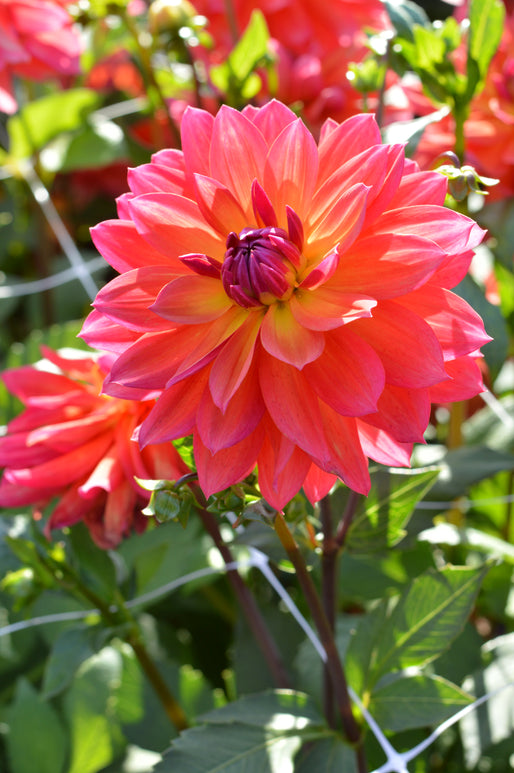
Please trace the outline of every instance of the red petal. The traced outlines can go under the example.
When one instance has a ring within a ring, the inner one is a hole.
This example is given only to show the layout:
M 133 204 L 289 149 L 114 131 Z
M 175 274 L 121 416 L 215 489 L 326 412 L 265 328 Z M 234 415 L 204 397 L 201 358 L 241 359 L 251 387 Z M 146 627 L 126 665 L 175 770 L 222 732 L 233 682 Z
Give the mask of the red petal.
M 167 283 L 160 291 L 150 310 L 161 317 L 174 323 L 195 324 L 210 322 L 220 317 L 233 306 L 233 302 L 226 294 L 220 279 L 195 274 L 188 276 L 182 276 Z
M 172 258 L 178 258 L 181 254 L 202 253 L 221 260 L 225 252 L 225 244 L 218 234 L 207 224 L 196 203 L 185 197 L 170 193 L 153 193 L 136 197 L 128 203 L 129 210 L 139 232 L 145 241 L 162 254 Z
M 373 319 L 359 319 L 352 323 L 352 330 L 362 337 L 375 349 L 384 366 L 388 383 L 398 386 L 409 388 L 428 387 L 445 379 L 444 363 L 441 348 L 435 335 L 427 323 L 414 313 L 391 301 L 382 301 L 373 311 Z
M 229 448 L 222 450 L 212 455 L 203 444 L 197 432 L 194 433 L 194 455 L 198 473 L 198 477 L 201 489 L 206 497 L 223 490 L 229 486 L 239 483 L 252 472 L 256 463 L 256 459 L 263 441 L 264 435 L 261 423 L 247 438 Z
M 322 354 L 316 361 L 305 366 L 304 371 L 306 377 L 320 398 L 338 413 L 345 416 L 358 416 L 374 412 L 377 408 L 377 401 L 384 388 L 385 380 L 384 368 L 376 352 L 346 326 L 327 334 L 325 348 Z
M 209 384 L 214 403 L 223 411 L 234 394 L 248 371 L 253 358 L 255 345 L 262 321 L 262 314 L 260 310 L 250 313 L 248 318 L 226 343 L 217 355 L 211 369 Z
M 268 308 L 261 325 L 260 332 L 261 341 L 265 349 L 274 357 L 300 369 L 317 358 L 321 353 L 324 347 L 324 332 L 310 330 L 299 324 L 293 315 L 288 303 L 275 303 Z
M 240 204 L 228 188 L 212 178 L 195 174 L 194 179 L 196 199 L 200 209 L 206 221 L 225 239 L 232 230 L 237 233 L 248 226 L 248 220 Z
M 302 219 L 309 209 L 314 191 L 318 170 L 318 150 L 313 137 L 301 120 L 297 119 L 286 127 L 277 138 L 270 149 L 264 172 L 264 187 L 272 202 L 280 225 L 287 229 L 287 221 L 285 208 L 288 204 L 298 215 Z
M 135 330 L 147 332 L 169 329 L 169 323 L 150 309 L 161 289 L 176 276 L 170 267 L 162 266 L 152 266 L 128 271 L 112 280 L 99 291 L 94 302 L 94 307 L 99 313 L 107 315 L 112 320 Z
M 208 369 L 203 369 L 192 378 L 184 380 L 166 389 L 159 398 L 156 404 L 141 426 L 139 434 L 139 444 L 143 448 L 151 444 L 159 443 L 187 436 L 192 432 L 196 419 L 197 409 L 208 379 Z

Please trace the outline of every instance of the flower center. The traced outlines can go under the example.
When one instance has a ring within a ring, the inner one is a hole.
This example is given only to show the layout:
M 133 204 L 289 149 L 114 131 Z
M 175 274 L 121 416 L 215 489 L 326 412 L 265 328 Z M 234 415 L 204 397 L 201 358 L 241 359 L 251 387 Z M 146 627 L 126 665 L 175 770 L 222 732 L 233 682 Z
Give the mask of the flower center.
M 221 270 L 221 277 L 225 291 L 238 305 L 248 308 L 263 305 L 270 305 L 277 301 L 287 301 L 295 289 L 297 272 L 302 262 L 302 256 L 299 249 L 290 239 L 286 231 L 278 227 L 269 226 L 264 228 L 246 228 L 238 234 L 231 232 L 227 238 L 227 248 Z

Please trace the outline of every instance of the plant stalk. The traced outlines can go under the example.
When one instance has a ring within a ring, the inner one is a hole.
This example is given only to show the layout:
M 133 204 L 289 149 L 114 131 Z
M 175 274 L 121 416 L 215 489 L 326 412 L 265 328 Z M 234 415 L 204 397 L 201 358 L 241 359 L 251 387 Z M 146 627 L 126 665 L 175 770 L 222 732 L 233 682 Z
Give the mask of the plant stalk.
M 338 546 L 334 539 L 333 530 L 333 523 L 330 498 L 327 494 L 320 502 L 320 511 L 323 535 L 321 567 L 322 603 L 327 620 L 333 633 L 335 629 L 336 609 L 336 583 Z M 327 662 L 323 669 L 323 696 L 325 716 L 330 727 L 335 728 L 334 693 L 331 677 Z
M 290 688 L 291 684 L 288 674 L 275 642 L 271 635 L 251 592 L 236 569 L 227 570 L 227 576 L 237 597 L 241 609 L 264 656 L 277 687 Z M 199 514 L 205 529 L 212 539 L 226 564 L 230 564 L 234 559 L 230 549 L 223 540 L 215 517 L 203 507 L 198 507 Z M 198 492 L 194 486 L 197 497 Z
M 326 654 L 326 660 L 332 681 L 335 699 L 345 734 L 349 742 L 357 748 L 362 742 L 361 731 L 354 717 L 346 679 L 331 628 L 318 594 L 296 542 L 286 522 L 281 513 L 277 513 L 275 520 L 275 529 L 284 548 L 294 567 Z

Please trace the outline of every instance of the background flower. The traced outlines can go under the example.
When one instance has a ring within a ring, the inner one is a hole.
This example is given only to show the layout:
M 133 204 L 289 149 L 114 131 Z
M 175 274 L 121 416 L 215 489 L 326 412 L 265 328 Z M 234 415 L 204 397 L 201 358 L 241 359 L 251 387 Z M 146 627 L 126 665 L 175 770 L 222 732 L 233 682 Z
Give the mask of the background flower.
M 15 507 L 30 504 L 42 508 L 58 497 L 47 524 L 47 531 L 84 520 L 97 544 L 104 548 L 113 547 L 134 528 L 141 532 L 149 520 L 140 514 L 150 495 L 136 484 L 134 476 L 149 479 L 177 479 L 188 470 L 171 444 L 151 445 L 141 451 L 131 435 L 152 407 L 149 403 L 121 400 L 99 395 L 109 357 L 84 357 L 80 351 L 65 357 L 43 346 L 43 354 L 54 367 L 49 370 L 27 366 L 3 372 L 3 379 L 9 390 L 25 404 L 25 410 L 9 423 L 7 435 L 0 439 L 0 465 L 7 467 L 0 482 L 0 507 Z
M 72 28 L 72 20 L 62 0 L 0 0 L 0 111 L 7 113 L 14 113 L 18 107 L 13 90 L 12 77 L 17 76 L 31 80 L 39 81 L 58 75 L 76 75 L 79 71 L 79 58 L 82 48 L 79 37 Z
M 92 345 L 114 351 L 117 356 L 104 388 L 114 396 L 141 395 L 156 389 L 163 392 L 141 427 L 142 445 L 192 434 L 200 484 L 207 496 L 245 478 L 257 463 L 262 494 L 274 507 L 281 509 L 302 486 L 312 502 L 326 494 L 337 476 L 359 493 L 369 490 L 367 456 L 384 464 L 407 465 L 413 442 L 422 442 L 432 401 L 460 400 L 480 392 L 483 383 L 474 358 L 478 347 L 488 340 L 479 317 L 464 301 L 449 291 L 464 275 L 483 232 L 472 220 L 443 207 L 447 181 L 435 172 L 420 172 L 416 164 L 404 158 L 403 146 L 384 146 L 372 115 L 358 115 L 341 124 L 326 122 L 318 146 L 300 119 L 279 102 L 260 108 L 247 107 L 241 113 L 222 106 L 216 117 L 197 109 L 186 110 L 182 123 L 183 151 L 161 151 L 149 163 L 128 172 L 131 192 L 118 200 L 120 220 L 103 222 L 93 230 L 95 244 L 120 275 L 100 291 L 81 335 Z

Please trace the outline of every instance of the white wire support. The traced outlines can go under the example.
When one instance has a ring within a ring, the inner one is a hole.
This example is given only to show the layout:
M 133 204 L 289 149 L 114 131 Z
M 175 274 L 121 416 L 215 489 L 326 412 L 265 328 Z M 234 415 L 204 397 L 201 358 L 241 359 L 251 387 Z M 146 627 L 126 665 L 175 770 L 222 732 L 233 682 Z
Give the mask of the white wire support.
M 30 161 L 24 159 L 17 167 L 28 185 L 36 201 L 39 205 L 72 268 L 74 268 L 77 276 L 90 300 L 95 299 L 98 289 L 88 270 L 87 265 L 65 226 L 50 196 L 49 192 L 40 179 Z
M 514 427 L 514 418 L 507 412 L 502 404 L 488 388 L 484 388 L 484 391 L 479 394 L 479 395 L 488 407 L 493 411 L 503 424 L 509 427 Z
M 15 284 L 5 285 L 0 285 L 0 300 L 3 299 L 26 296 L 39 293 L 63 285 L 81 276 L 90 275 L 107 267 L 106 261 L 99 256 L 88 261 L 84 261 L 83 266 L 74 266 L 39 280 L 29 281 L 23 281 Z

